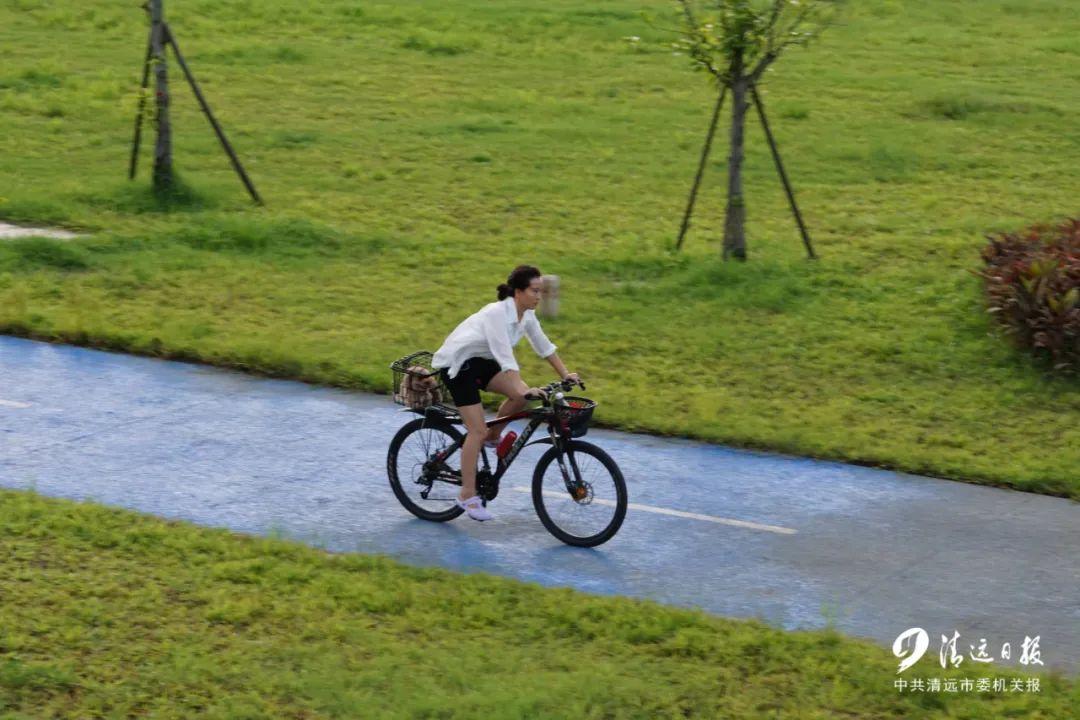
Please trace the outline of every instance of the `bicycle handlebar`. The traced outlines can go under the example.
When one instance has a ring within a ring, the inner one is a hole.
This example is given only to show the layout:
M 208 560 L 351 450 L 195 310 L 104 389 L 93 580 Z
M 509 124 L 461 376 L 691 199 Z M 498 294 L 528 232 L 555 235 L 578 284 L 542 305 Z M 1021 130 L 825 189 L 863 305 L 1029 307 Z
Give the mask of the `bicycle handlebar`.
M 567 380 L 555 381 L 540 389 L 546 392 L 546 396 L 539 396 L 528 392 L 524 394 L 525 399 L 530 400 L 544 400 L 550 397 L 552 393 L 557 390 L 570 391 L 575 385 L 580 386 L 582 390 L 585 390 L 585 384 L 581 381 L 576 381 L 569 379 Z

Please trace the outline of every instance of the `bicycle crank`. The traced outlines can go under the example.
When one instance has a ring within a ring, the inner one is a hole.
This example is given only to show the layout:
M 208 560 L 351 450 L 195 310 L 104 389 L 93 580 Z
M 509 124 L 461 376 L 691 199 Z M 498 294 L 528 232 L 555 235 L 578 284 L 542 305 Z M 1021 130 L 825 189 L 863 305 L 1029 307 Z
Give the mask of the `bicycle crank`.
M 499 481 L 493 476 L 489 470 L 482 469 L 477 472 L 477 494 L 481 496 L 485 502 L 491 501 L 497 497 L 499 490 Z

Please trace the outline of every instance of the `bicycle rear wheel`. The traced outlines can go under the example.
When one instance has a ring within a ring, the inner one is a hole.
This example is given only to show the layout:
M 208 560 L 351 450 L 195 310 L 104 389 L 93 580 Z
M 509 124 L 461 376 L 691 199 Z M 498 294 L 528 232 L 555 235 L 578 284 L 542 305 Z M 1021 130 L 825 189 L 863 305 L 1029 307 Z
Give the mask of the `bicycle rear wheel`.
M 553 446 L 540 459 L 534 472 L 532 491 L 533 502 L 538 516 L 547 530 L 562 542 L 575 546 L 592 547 L 604 543 L 616 534 L 624 520 L 627 507 L 627 492 L 624 478 L 616 463 L 605 451 L 587 442 L 574 440 L 570 442 L 568 452 L 564 454 Z
M 461 443 L 463 434 L 448 423 L 417 418 L 401 428 L 390 444 L 387 460 L 387 468 L 390 485 L 395 495 L 404 507 L 419 518 L 434 521 L 447 521 L 458 517 L 463 511 L 456 503 L 461 484 L 460 465 L 460 448 L 448 457 L 442 456 L 455 442 Z

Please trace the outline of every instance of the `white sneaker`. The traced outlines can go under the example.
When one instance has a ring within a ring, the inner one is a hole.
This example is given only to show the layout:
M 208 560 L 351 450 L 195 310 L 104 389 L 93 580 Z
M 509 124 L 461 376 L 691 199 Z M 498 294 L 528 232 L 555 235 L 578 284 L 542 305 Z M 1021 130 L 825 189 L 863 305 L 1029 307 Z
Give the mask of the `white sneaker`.
M 483 506 L 481 496 L 475 495 L 465 500 L 457 499 L 457 506 L 464 509 L 467 515 L 471 518 L 478 521 L 485 521 L 493 519 L 493 515 Z
M 495 441 L 489 440 L 484 440 L 484 447 L 490 449 L 496 449 L 500 443 L 502 439 L 500 435 L 500 439 Z

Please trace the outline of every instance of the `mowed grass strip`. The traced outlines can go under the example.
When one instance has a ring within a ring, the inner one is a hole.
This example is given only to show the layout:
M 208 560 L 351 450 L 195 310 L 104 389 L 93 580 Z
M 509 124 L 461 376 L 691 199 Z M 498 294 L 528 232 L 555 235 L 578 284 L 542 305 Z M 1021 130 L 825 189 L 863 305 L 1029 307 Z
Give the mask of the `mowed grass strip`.
M 719 136 L 688 245 L 679 256 L 670 252 L 714 97 L 702 78 L 664 46 L 667 5 L 640 0 L 370 3 L 269 0 L 256 5 L 178 1 L 167 8 L 175 35 L 269 207 L 253 209 L 174 66 L 172 75 L 176 157 L 186 188 L 162 205 L 148 195 L 148 152 L 135 185 L 124 181 L 146 30 L 143 11 L 97 0 L 72 8 L 31 0 L 0 6 L 4 61 L 0 76 L 0 218 L 64 224 L 97 233 L 77 242 L 22 241 L 0 245 L 0 331 L 231 366 L 270 374 L 386 392 L 389 361 L 411 350 L 436 347 L 457 322 L 494 296 L 494 287 L 521 261 L 563 277 L 563 314 L 545 326 L 571 368 L 587 376 L 602 424 L 850 461 L 1080 498 L 1080 384 L 1058 377 L 1008 345 L 984 311 L 977 270 L 984 233 L 1077 212 L 1073 178 L 1079 160 L 1080 18 L 1068 0 L 852 2 L 845 19 L 814 46 L 784 56 L 766 79 L 764 100 L 822 260 L 807 263 L 757 122 L 748 125 L 749 264 L 719 262 L 726 144 Z M 525 372 L 539 382 L 545 366 L 529 358 Z
M 247 537 L 90 504 L 45 498 L 29 492 L 0 491 L 0 538 L 6 553 L 0 569 L 0 717 L 317 718 L 751 718 L 1065 718 L 1080 707 L 1078 685 L 1057 675 L 1040 675 L 1039 693 L 898 693 L 895 661 L 885 649 L 829 631 L 785 633 L 756 621 L 731 621 L 650 603 L 547 588 L 494 577 L 408 567 L 381 557 L 330 554 L 288 541 Z M 907 674 L 920 672 L 962 679 L 926 658 Z M 1007 677 L 1030 677 L 1009 667 Z

